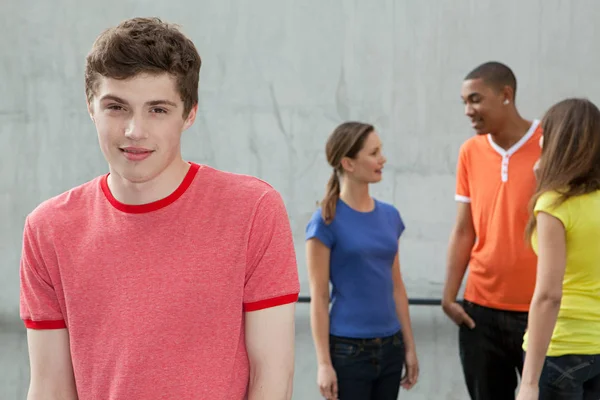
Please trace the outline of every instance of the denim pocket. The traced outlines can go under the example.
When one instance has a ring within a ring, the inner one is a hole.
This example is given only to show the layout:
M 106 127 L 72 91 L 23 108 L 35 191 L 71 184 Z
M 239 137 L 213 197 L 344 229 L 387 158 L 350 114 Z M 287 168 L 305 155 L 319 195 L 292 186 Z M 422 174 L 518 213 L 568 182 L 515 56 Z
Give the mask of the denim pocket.
M 565 389 L 580 386 L 588 377 L 590 368 L 594 362 L 593 356 L 581 355 L 565 355 L 557 357 L 546 357 L 542 379 L 545 380 L 545 383 L 554 388 Z
M 403 333 L 399 332 L 395 334 L 394 334 L 392 338 L 392 345 L 397 348 L 404 348 L 404 343 L 403 339 L 402 334 Z
M 342 358 L 347 358 L 354 357 L 359 354 L 360 350 L 359 346 L 355 344 L 347 343 L 336 342 L 331 344 L 331 352 L 333 357 Z

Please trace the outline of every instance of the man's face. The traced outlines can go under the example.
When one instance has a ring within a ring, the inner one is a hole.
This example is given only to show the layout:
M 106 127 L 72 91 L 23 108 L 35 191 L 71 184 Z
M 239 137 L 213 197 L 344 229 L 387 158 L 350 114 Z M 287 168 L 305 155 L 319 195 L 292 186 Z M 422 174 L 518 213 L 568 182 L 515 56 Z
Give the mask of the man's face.
M 186 119 L 183 115 L 183 102 L 176 89 L 175 78 L 167 74 L 153 75 L 141 74 L 126 80 L 118 80 L 101 76 L 95 93 L 88 108 L 97 129 L 100 147 L 109 165 L 111 174 L 116 174 L 128 181 L 138 183 L 149 181 L 156 177 L 180 157 L 180 141 L 182 132 L 191 126 L 195 118 L 197 106 L 192 109 Z
M 465 80 L 462 85 L 461 92 L 461 96 L 465 105 L 465 114 L 471 121 L 473 129 L 479 134 L 493 133 L 502 126 L 503 122 L 507 116 L 507 105 L 503 103 L 507 96 L 501 91 L 498 91 L 489 86 L 481 79 L 474 79 L 472 80 Z

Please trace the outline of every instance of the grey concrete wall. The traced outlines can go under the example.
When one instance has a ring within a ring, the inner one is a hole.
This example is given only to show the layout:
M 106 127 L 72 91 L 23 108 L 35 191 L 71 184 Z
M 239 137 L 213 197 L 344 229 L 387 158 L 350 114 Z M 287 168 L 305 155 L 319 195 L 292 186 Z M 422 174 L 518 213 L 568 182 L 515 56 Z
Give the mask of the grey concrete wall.
M 375 195 L 398 206 L 408 227 L 401 245 L 401 260 L 410 297 L 440 296 L 447 236 L 454 218 L 454 166 L 459 145 L 472 134 L 459 97 L 461 78 L 475 65 L 492 59 L 506 62 L 515 70 L 519 83 L 517 102 L 525 117 L 539 117 L 548 106 L 566 96 L 586 96 L 598 101 L 600 82 L 597 78 L 600 3 L 590 0 L 567 1 L 549 0 L 443 0 L 421 1 L 368 0 L 352 1 L 230 0 L 162 2 L 123 0 L 87 1 L 65 0 L 3 0 L 0 9 L 0 256 L 0 307 L 6 339 L 0 340 L 0 359 L 9 382 L 0 386 L 0 398 L 18 399 L 26 379 L 26 358 L 18 312 L 18 268 L 24 216 L 41 201 L 107 171 L 84 105 L 83 76 L 84 58 L 98 32 L 131 16 L 156 16 L 179 23 L 196 44 L 203 59 L 200 83 L 200 112 L 196 125 L 184 135 L 184 157 L 230 171 L 254 174 L 272 183 L 283 195 L 290 213 L 297 249 L 303 294 L 308 294 L 303 241 L 304 226 L 321 196 L 330 171 L 324 159 L 324 141 L 339 122 L 357 118 L 377 125 L 389 160 L 381 183 L 372 188 Z M 423 368 L 422 382 L 406 399 L 464 398 L 455 343 L 455 330 L 437 310 L 412 307 Z M 313 352 L 309 334 L 306 305 L 299 305 L 299 369 L 296 399 L 315 398 Z

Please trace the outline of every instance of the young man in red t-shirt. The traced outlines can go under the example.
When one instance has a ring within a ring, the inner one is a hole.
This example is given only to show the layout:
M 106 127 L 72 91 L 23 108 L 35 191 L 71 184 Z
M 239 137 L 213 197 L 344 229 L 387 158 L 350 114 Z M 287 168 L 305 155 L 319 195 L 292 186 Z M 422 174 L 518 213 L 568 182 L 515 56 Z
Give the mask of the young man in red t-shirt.
M 291 399 L 294 356 L 294 307 L 299 291 L 298 273 L 288 217 L 280 194 L 265 182 L 253 177 L 225 172 L 182 160 L 180 145 L 181 133 L 193 124 L 198 108 L 198 80 L 201 60 L 192 42 L 175 28 L 156 19 L 135 18 L 100 34 L 87 58 L 85 81 L 89 113 L 97 129 L 100 147 L 108 163 L 110 172 L 42 203 L 26 218 L 21 266 L 21 315 L 28 332 L 31 372 L 29 399 L 109 399 L 114 400 L 151 399 Z

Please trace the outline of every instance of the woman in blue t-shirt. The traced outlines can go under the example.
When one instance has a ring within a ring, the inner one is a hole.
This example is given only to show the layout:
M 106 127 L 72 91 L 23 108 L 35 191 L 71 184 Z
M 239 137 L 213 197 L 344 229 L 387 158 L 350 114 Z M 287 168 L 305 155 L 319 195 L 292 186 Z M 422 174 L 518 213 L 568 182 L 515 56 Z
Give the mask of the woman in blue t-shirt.
M 311 324 L 318 360 L 318 385 L 325 399 L 356 400 L 397 400 L 400 386 L 409 389 L 417 382 L 418 364 L 410 321 L 407 296 L 400 272 L 398 241 L 405 227 L 398 210 L 394 206 L 372 198 L 369 193 L 369 184 L 382 180 L 382 170 L 386 160 L 382 153 L 380 138 L 372 125 L 356 122 L 346 122 L 337 127 L 326 142 L 326 157 L 333 170 L 321 207 L 313 215 L 306 229 L 306 250 L 311 296 Z M 332 285 L 330 313 L 329 308 L 330 299 L 329 286 L 330 281 Z

